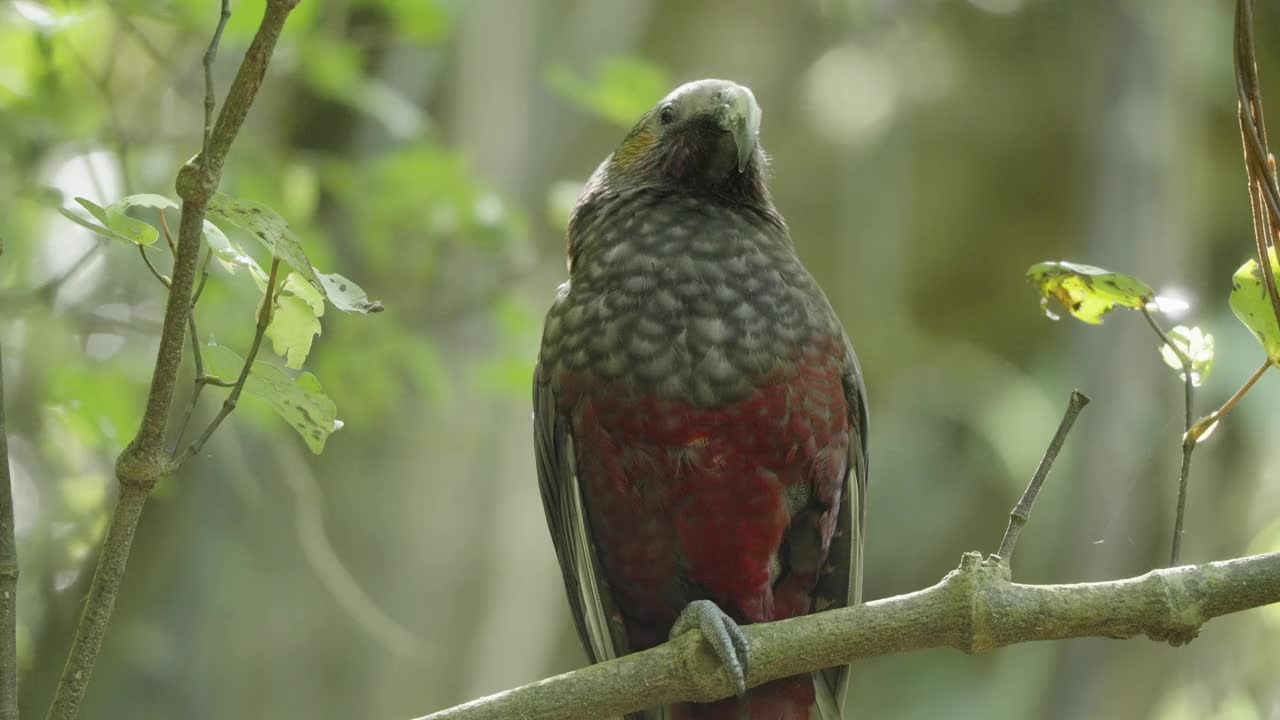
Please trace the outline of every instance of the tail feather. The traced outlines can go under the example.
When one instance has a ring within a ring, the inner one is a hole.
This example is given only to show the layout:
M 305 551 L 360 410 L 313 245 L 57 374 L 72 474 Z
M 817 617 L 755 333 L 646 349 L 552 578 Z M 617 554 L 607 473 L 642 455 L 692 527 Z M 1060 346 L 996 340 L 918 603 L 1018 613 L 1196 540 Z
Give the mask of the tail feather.
M 813 680 L 815 692 L 815 699 L 813 720 L 843 720 L 842 708 L 844 699 L 837 693 L 844 690 L 843 684 L 838 690 L 830 686 L 825 673 L 818 673 L 813 676 Z

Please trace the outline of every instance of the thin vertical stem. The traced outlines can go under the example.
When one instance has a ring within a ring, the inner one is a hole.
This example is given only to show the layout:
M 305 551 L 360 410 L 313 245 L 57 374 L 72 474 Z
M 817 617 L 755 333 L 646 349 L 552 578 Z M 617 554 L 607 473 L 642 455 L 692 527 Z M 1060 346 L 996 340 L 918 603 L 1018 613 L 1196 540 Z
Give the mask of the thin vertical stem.
M 0 351 L 0 720 L 18 720 L 16 631 L 18 566 L 15 533 L 15 524 L 4 407 L 3 374 L 3 359 Z

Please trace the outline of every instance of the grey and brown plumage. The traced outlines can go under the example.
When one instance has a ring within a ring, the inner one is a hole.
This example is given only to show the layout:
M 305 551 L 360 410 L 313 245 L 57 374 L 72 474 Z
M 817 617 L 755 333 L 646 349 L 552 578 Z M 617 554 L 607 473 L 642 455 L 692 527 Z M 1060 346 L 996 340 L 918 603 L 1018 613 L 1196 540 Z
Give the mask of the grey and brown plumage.
M 676 629 L 698 628 L 739 679 L 749 658 L 736 624 L 774 620 L 859 601 L 865 514 L 867 410 L 857 359 L 828 301 L 801 262 L 765 184 L 766 158 L 757 141 L 761 112 L 749 89 L 723 80 L 704 80 L 679 87 L 643 117 L 594 174 L 580 197 L 569 224 L 569 281 L 562 285 L 547 316 L 534 384 L 535 446 L 544 505 L 580 638 L 593 662 L 654 646 Z M 669 717 L 778 719 L 808 717 L 811 704 L 825 717 L 837 717 L 848 668 L 836 668 L 814 676 L 785 679 L 752 689 L 739 699 L 651 711 Z

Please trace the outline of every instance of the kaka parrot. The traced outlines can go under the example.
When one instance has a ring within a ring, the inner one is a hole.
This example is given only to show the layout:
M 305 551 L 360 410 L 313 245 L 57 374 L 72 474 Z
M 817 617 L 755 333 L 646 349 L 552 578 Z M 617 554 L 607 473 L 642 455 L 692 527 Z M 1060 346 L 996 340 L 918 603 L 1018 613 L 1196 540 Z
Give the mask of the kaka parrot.
M 533 388 L 535 451 L 542 500 L 580 640 L 593 663 L 649 648 L 685 631 L 699 631 L 738 687 L 738 697 L 707 704 L 686 703 L 633 714 L 632 718 L 790 720 L 811 717 L 840 718 L 848 667 L 787 678 L 745 690 L 751 651 L 738 625 L 786 618 L 860 602 L 867 474 L 867 407 L 859 364 L 832 307 L 799 258 L 766 184 L 768 160 L 758 141 L 761 111 L 749 88 L 723 80 L 701 80 L 678 87 L 643 116 L 584 186 L 568 227 L 568 281 L 561 285 L 546 318 Z

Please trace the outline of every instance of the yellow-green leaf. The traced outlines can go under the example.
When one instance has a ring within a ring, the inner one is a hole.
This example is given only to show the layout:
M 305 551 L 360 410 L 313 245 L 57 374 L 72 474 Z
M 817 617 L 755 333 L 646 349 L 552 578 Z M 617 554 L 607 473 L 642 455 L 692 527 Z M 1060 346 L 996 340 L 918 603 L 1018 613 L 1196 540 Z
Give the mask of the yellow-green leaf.
M 324 314 L 324 299 L 318 290 L 296 273 L 290 273 L 286 279 L 265 334 L 271 341 L 274 352 L 285 358 L 287 367 L 298 370 L 302 367 L 311 348 L 314 337 L 322 332 L 319 318 Z
M 1255 259 L 1249 259 L 1233 276 L 1229 303 L 1235 315 L 1257 338 L 1273 363 L 1280 363 L 1280 328 L 1266 288 L 1261 266 Z M 1270 249 L 1270 258 L 1273 274 L 1280 278 L 1280 266 L 1277 262 L 1275 250 Z
M 1199 387 L 1213 368 L 1215 346 L 1213 335 L 1202 331 L 1199 327 L 1176 326 L 1166 334 L 1170 341 L 1188 357 L 1191 362 L 1191 378 L 1193 386 Z M 1182 364 L 1177 352 L 1167 344 L 1162 344 L 1160 348 L 1161 355 L 1167 365 L 1179 372 L 1179 377 L 1185 381 L 1185 375 L 1182 371 Z
M 1148 285 L 1130 276 L 1091 266 L 1065 262 L 1043 262 L 1030 267 L 1026 275 L 1038 288 L 1042 296 L 1041 305 L 1046 315 L 1054 320 L 1058 317 L 1048 308 L 1048 298 L 1053 297 L 1071 314 L 1082 321 L 1093 324 L 1101 324 L 1102 316 L 1117 306 L 1141 309 L 1154 301 L 1155 293 Z
M 340 310 L 347 312 L 371 313 L 382 311 L 381 302 L 370 301 L 364 291 L 352 281 L 340 275 L 319 273 L 303 251 L 301 241 L 282 216 L 266 205 L 236 198 L 216 192 L 207 207 L 210 216 L 235 225 L 254 237 L 304 279 L 317 289 Z M 260 268 L 239 248 L 230 243 L 223 236 L 216 239 L 222 247 L 214 247 L 215 253 L 223 263 L 248 267 L 260 286 L 266 287 Z
M 336 419 L 336 405 L 323 391 L 319 382 L 311 373 L 301 373 L 295 378 L 278 368 L 262 362 L 254 362 L 243 390 L 250 395 L 266 400 L 276 412 L 300 434 L 312 452 L 318 454 L 322 452 L 328 436 L 343 425 Z M 228 348 L 213 344 L 206 346 L 203 357 L 210 372 L 221 377 L 237 377 L 245 360 Z

